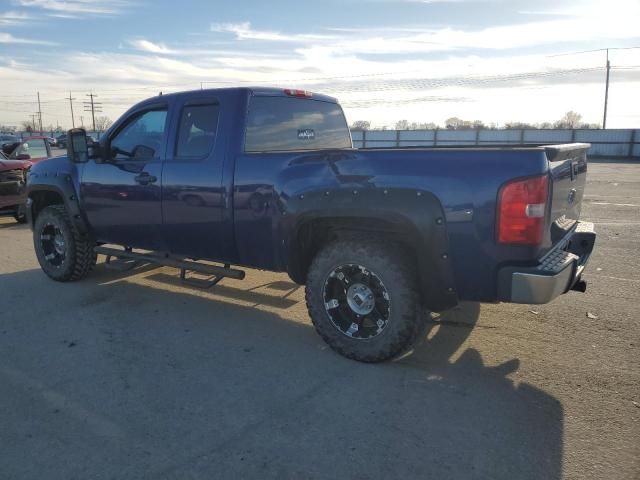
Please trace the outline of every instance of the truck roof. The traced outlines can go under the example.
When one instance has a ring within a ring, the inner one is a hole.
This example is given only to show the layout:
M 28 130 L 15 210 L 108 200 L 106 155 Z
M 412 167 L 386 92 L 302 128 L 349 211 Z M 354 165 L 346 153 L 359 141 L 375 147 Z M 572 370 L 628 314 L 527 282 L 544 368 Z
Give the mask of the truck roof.
M 305 93 L 304 98 L 324 101 L 326 102 L 337 103 L 337 99 L 327 95 L 296 89 L 288 89 L 272 87 L 250 86 L 246 87 L 239 87 L 221 88 L 194 90 L 178 92 L 167 94 L 163 94 L 162 97 L 187 97 L 191 95 L 200 94 L 204 92 L 209 92 L 215 94 L 221 94 L 242 91 L 249 92 L 249 94 L 257 96 L 280 96 L 284 97 L 291 96 L 302 96 L 286 92 L 294 92 Z M 136 105 L 140 105 L 148 102 L 152 103 L 160 97 L 156 96 L 141 101 Z

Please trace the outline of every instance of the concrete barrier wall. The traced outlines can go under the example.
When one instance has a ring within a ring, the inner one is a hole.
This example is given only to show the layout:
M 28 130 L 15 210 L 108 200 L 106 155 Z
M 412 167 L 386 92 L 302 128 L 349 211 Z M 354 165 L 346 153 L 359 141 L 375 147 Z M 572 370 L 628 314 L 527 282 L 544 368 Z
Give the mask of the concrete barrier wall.
M 370 130 L 366 131 L 352 130 L 352 136 L 355 148 L 373 148 L 423 146 L 428 147 L 454 145 L 469 145 L 510 144 L 514 145 L 532 143 L 562 143 L 583 142 L 592 144 L 589 155 L 596 157 L 631 157 L 640 158 L 640 129 L 521 129 L 499 130 L 482 129 L 476 130 Z

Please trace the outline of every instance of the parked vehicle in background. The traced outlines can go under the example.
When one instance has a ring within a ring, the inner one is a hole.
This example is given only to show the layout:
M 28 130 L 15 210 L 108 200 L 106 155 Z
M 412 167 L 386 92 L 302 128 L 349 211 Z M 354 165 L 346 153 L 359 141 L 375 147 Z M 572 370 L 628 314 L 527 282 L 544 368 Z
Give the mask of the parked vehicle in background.
M 2 153 L 0 153 L 0 216 L 11 215 L 20 223 L 25 223 L 27 219 L 25 206 L 26 194 L 25 190 L 27 173 L 32 164 L 28 161 L 16 160 L 10 160 Z
M 56 138 L 52 137 L 47 137 L 47 140 L 50 146 L 52 147 L 57 146 L 57 142 Z
M 63 135 L 59 135 L 56 139 L 56 144 L 58 148 L 66 148 L 67 144 L 66 143 L 67 135 L 65 134 L 61 134 Z
M 0 150 L 6 155 L 10 155 L 15 148 L 20 142 L 20 140 L 17 136 L 9 134 L 0 134 Z
M 51 148 L 48 142 L 48 137 L 40 136 L 35 136 L 24 139 L 13 151 L 9 157 L 9 159 L 16 160 L 28 160 L 33 163 L 46 159 L 51 157 Z
M 263 88 L 234 88 L 177 93 L 151 98 L 132 107 L 102 137 L 99 144 L 88 146 L 85 130 L 69 131 L 68 155 L 34 165 L 28 179 L 27 213 L 32 219 L 34 249 L 43 272 L 56 281 L 78 280 L 88 274 L 100 254 L 181 268 L 182 281 L 194 284 L 187 271 L 204 272 L 217 278 L 196 285 L 213 286 L 223 277 L 242 279 L 245 273 L 231 264 L 287 273 L 294 282 L 306 285 L 306 303 L 315 329 L 334 350 L 351 359 L 372 362 L 391 358 L 409 349 L 421 327 L 423 308 L 439 312 L 453 307 L 461 300 L 487 302 L 546 303 L 571 290 L 586 290 L 582 275 L 595 243 L 593 224 L 579 221 L 586 179 L 588 144 L 422 148 L 354 149 L 343 111 L 334 98 L 298 90 Z M 220 262 L 220 266 L 192 259 Z

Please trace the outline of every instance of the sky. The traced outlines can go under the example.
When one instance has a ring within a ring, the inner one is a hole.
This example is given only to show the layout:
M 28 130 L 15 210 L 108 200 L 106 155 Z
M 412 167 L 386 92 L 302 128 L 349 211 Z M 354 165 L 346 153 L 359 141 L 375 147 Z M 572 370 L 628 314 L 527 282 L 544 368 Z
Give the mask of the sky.
M 249 85 L 296 87 L 336 96 L 343 105 L 349 121 L 369 120 L 374 128 L 393 127 L 398 120 L 443 125 L 446 119 L 453 116 L 500 126 L 508 122 L 554 122 L 570 109 L 579 112 L 587 123 L 601 123 L 604 99 L 606 53 L 601 49 L 610 48 L 611 69 L 607 128 L 640 128 L 640 47 L 640 14 L 640 0 L 359 0 L 327 0 L 311 2 L 248 0 L 235 2 L 208 0 L 0 0 L 0 125 L 18 125 L 38 110 L 36 93 L 40 92 L 43 124 L 71 128 L 69 94 L 74 100 L 75 120 L 89 126 L 89 114 L 82 108 L 89 92 L 98 95 L 103 114 L 114 120 L 135 102 L 162 92 Z

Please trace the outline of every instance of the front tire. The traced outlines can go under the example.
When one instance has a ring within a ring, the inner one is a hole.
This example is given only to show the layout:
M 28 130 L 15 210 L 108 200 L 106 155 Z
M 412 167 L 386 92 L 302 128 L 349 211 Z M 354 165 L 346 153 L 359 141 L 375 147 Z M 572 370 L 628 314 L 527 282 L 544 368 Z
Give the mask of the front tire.
M 94 251 L 94 243 L 83 237 L 70 219 L 63 205 L 53 205 L 43 209 L 36 218 L 34 226 L 33 237 L 35 251 L 41 268 L 48 276 L 54 280 L 63 282 L 79 280 L 85 277 L 96 264 L 97 255 Z
M 416 271 L 406 256 L 401 253 L 401 248 L 392 243 L 372 241 L 364 237 L 334 241 L 322 249 L 313 261 L 308 274 L 306 286 L 306 298 L 309 314 L 317 331 L 331 348 L 345 357 L 364 362 L 378 362 L 390 359 L 406 351 L 413 343 L 420 330 L 421 321 Z

